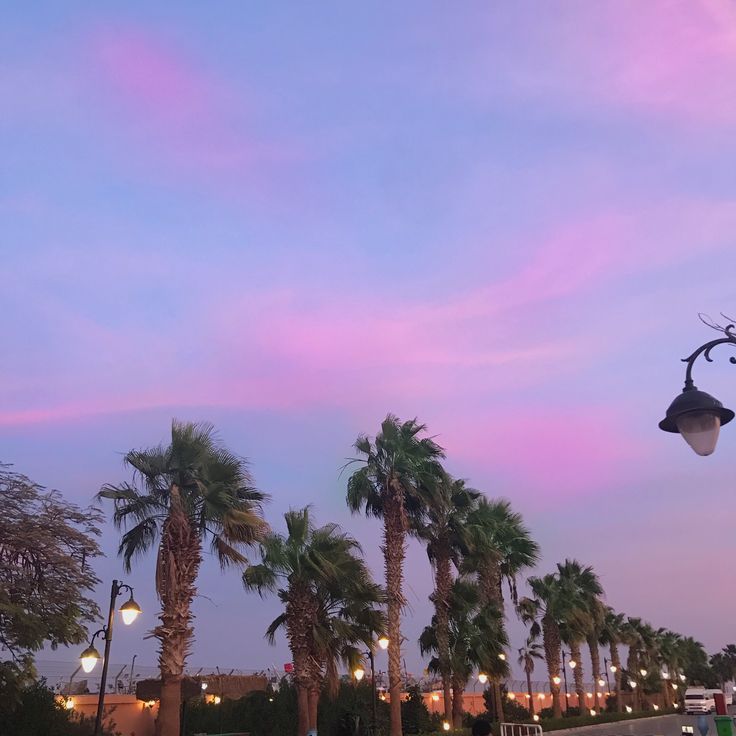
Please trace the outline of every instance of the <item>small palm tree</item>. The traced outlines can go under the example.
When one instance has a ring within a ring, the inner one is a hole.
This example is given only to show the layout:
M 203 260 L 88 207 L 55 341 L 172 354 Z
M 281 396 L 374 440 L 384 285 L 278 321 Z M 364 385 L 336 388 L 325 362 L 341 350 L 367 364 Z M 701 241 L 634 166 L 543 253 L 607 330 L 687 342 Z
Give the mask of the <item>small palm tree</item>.
M 354 514 L 364 509 L 366 515 L 383 519 L 383 550 L 386 579 L 390 713 L 390 736 L 402 736 L 401 715 L 401 612 L 405 604 L 403 592 L 403 572 L 407 534 L 420 527 L 442 471 L 440 462 L 444 456 L 443 450 L 430 438 L 420 436 L 427 428 L 415 420 L 400 422 L 394 415 L 388 415 L 381 425 L 381 430 L 372 442 L 365 434 L 358 437 L 354 447 L 361 456 L 353 461 L 362 463 L 362 467 L 352 473 L 348 481 L 347 504 Z
M 605 611 L 599 639 L 601 644 L 609 647 L 611 660 L 611 664 L 614 669 L 615 688 L 617 709 L 618 712 L 623 712 L 623 704 L 621 684 L 622 684 L 622 667 L 618 645 L 624 642 L 624 636 L 625 614 L 616 612 L 613 608 L 608 607 Z
M 578 663 L 573 672 L 579 708 L 582 715 L 585 704 L 585 693 L 581 652 L 581 643 L 585 641 L 594 628 L 599 606 L 599 598 L 604 592 L 592 567 L 582 565 L 576 560 L 568 560 L 558 565 L 558 577 L 572 604 L 568 608 L 565 616 L 561 621 L 561 629 L 564 639 L 570 646 L 571 658 Z M 598 678 L 598 673 L 593 674 Z
M 480 493 L 466 487 L 464 480 L 454 480 L 446 475 L 438 481 L 437 491 L 427 509 L 426 518 L 416 530 L 417 536 L 426 543 L 428 557 L 434 570 L 435 586 L 431 599 L 434 605 L 436 626 L 438 671 L 442 680 L 444 696 L 445 718 L 448 722 L 452 721 L 450 644 L 449 635 L 450 598 L 452 586 L 452 565 L 459 569 L 461 556 L 467 552 L 469 539 L 467 519 Z
M 98 496 L 114 500 L 113 521 L 118 528 L 125 528 L 119 548 L 126 570 L 130 571 L 133 558 L 146 552 L 157 544 L 156 589 L 161 605 L 160 623 L 152 632 L 160 642 L 159 659 L 162 683 L 158 723 L 160 736 L 179 736 L 181 681 L 193 634 L 191 607 L 205 539 L 209 538 L 211 548 L 223 566 L 245 563 L 242 548 L 260 540 L 268 528 L 262 518 L 262 506 L 265 496 L 255 489 L 245 461 L 225 449 L 218 440 L 212 425 L 173 421 L 170 445 L 128 452 L 123 461 L 134 473 L 133 482 L 103 486 Z
M 475 668 L 483 670 L 486 662 L 495 662 L 491 675 L 508 676 L 508 662 L 499 658 L 508 644 L 502 616 L 496 609 L 484 607 L 477 584 L 467 579 L 457 579 L 453 582 L 450 596 L 449 623 L 450 658 L 452 687 L 452 721 L 454 729 L 462 727 L 463 705 L 463 694 Z M 439 650 L 437 634 L 437 618 L 435 614 L 430 625 L 423 630 L 419 641 L 421 654 L 434 654 L 429 663 L 428 670 L 439 673 Z
M 534 671 L 535 665 L 535 661 L 544 659 L 543 649 L 536 639 L 530 636 L 527 639 L 524 645 L 518 649 L 518 663 L 524 670 L 526 677 L 530 712 L 533 717 L 535 713 L 535 709 L 531 677 Z
M 260 545 L 261 562 L 247 567 L 243 575 L 243 582 L 247 590 L 257 590 L 259 594 L 276 593 L 284 606 L 284 611 L 267 628 L 267 637 L 273 643 L 277 630 L 285 628 L 293 660 L 298 702 L 298 735 L 305 736 L 310 728 L 316 728 L 318 699 L 324 676 L 334 679 L 338 662 L 343 660 L 354 666 L 360 658 L 355 643 L 372 641 L 370 622 L 380 624 L 382 620 L 372 607 L 381 600 L 380 590 L 372 581 L 357 541 L 344 533 L 334 523 L 315 528 L 308 507 L 300 510 L 291 510 L 285 514 L 287 537 L 273 532 Z
M 516 578 L 521 571 L 536 564 L 539 556 L 539 548 L 525 525 L 521 514 L 513 511 L 509 502 L 505 500 L 489 500 L 482 497 L 468 517 L 469 548 L 463 560 L 462 571 L 466 574 L 473 575 L 478 583 L 484 605 L 494 608 L 504 615 L 503 581 L 507 581 L 513 605 L 517 604 Z M 490 677 L 496 713 L 503 721 L 503 704 L 501 693 L 500 679 L 491 675 L 496 662 L 486 662 L 485 667 Z

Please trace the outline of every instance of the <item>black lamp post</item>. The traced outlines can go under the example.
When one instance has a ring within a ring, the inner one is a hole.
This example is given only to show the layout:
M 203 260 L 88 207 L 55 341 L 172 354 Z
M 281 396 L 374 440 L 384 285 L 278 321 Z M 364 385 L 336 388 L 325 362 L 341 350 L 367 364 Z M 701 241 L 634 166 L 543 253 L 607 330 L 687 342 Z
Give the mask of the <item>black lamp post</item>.
M 130 594 L 129 600 L 121 606 L 120 611 L 125 625 L 130 625 L 141 612 L 140 606 L 133 600 L 133 588 L 114 579 L 112 583 L 107 625 L 93 634 L 89 645 L 80 656 L 82 667 L 86 673 L 90 673 L 101 656 L 94 645 L 95 639 L 101 635 L 105 642 L 103 663 L 95 724 L 93 735 L 99 736 L 102 722 L 110 649 L 113 634 L 114 614 L 116 600 L 123 590 L 128 590 Z
M 377 725 L 377 685 L 375 673 L 375 661 L 373 647 L 372 645 L 363 655 L 369 658 L 371 676 L 372 698 L 372 733 L 375 734 Z M 389 642 L 387 637 L 383 636 L 378 639 L 378 646 L 383 650 L 387 649 Z M 359 683 L 363 676 L 363 672 L 362 668 L 358 668 L 352 674 Z
M 736 335 L 734 331 L 736 326 L 729 324 L 723 330 L 725 337 L 710 341 L 701 346 L 682 361 L 687 363 L 685 383 L 682 393 L 675 398 L 667 409 L 666 416 L 658 425 L 663 431 L 681 434 L 686 441 L 698 455 L 705 456 L 712 454 L 717 443 L 720 427 L 731 421 L 735 415 L 733 411 L 724 407 L 722 403 L 709 394 L 697 389 L 692 378 L 692 368 L 696 359 L 702 354 L 708 362 L 712 362 L 710 355 L 713 348 L 722 344 L 730 344 L 736 346 Z M 730 362 L 736 365 L 736 357 L 731 356 Z

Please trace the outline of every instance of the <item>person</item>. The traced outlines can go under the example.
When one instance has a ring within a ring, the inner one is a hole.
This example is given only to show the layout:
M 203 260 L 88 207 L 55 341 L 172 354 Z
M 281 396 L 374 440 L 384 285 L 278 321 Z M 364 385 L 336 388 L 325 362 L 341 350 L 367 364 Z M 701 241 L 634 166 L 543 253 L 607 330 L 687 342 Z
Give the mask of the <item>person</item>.
M 471 736 L 489 736 L 492 732 L 492 728 L 490 722 L 485 719 L 479 718 L 473 724 L 471 732 Z

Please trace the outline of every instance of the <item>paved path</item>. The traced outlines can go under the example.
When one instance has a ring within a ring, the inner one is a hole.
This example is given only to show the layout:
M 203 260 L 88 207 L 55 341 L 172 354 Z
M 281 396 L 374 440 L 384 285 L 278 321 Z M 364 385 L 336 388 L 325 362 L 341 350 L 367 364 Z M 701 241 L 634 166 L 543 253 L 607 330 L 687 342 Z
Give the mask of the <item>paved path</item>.
M 571 729 L 553 733 L 566 734 L 573 736 L 681 736 L 681 729 L 683 725 L 691 725 L 694 729 L 694 736 L 700 736 L 697 727 L 697 716 L 675 715 L 630 720 Z M 712 716 L 708 716 L 709 729 L 708 736 L 716 736 L 715 723 Z

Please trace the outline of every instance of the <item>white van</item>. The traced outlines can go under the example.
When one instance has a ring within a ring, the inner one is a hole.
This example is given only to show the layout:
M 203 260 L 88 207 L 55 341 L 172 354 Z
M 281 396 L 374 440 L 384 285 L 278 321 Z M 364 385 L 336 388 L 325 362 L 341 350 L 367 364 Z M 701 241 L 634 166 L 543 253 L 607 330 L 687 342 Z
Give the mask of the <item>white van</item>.
M 686 714 L 702 714 L 715 712 L 715 701 L 713 695 L 715 691 L 706 689 L 702 687 L 688 687 L 685 692 L 684 701 Z

